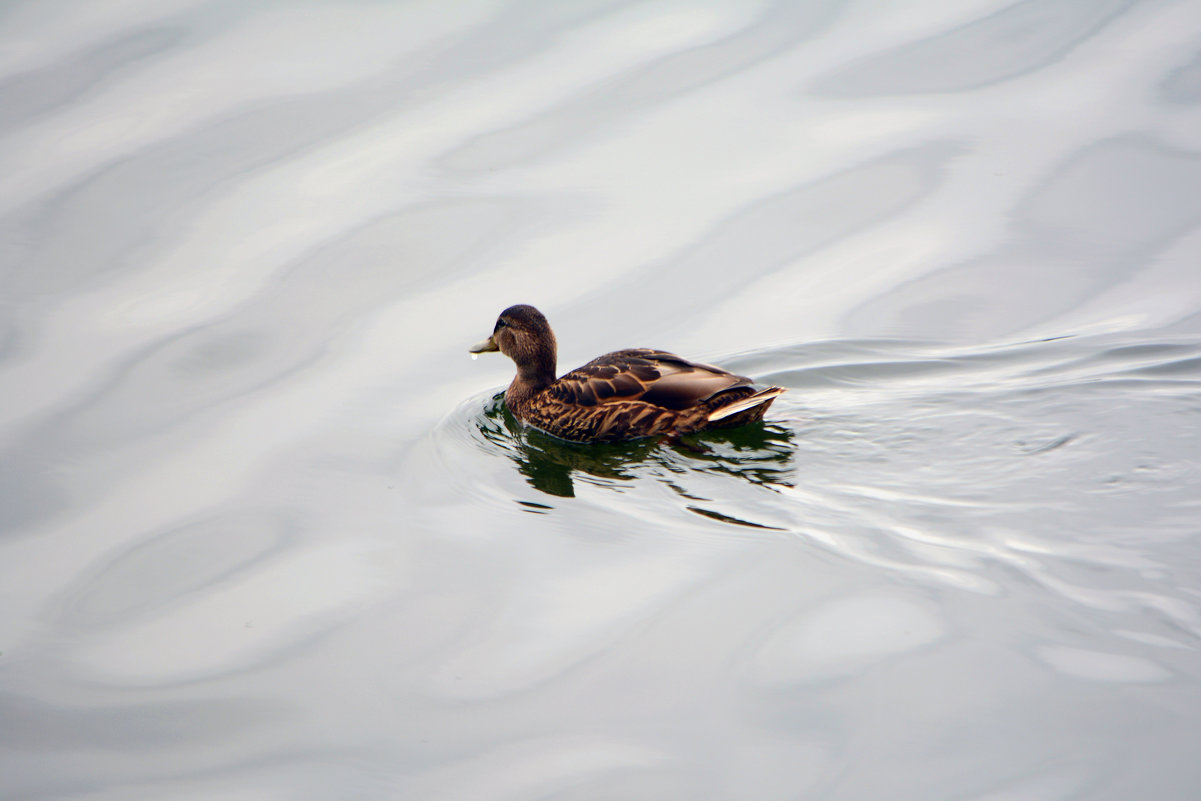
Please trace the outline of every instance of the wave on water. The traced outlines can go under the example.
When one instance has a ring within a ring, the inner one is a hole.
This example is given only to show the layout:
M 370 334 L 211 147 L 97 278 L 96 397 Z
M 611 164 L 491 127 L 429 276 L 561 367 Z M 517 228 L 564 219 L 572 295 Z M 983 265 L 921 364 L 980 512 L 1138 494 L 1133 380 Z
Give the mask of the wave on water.
M 734 369 L 789 388 L 762 424 L 698 435 L 704 454 L 647 440 L 601 445 L 571 444 L 523 426 L 506 411 L 500 394 L 473 396 L 444 420 L 432 438 L 461 487 L 480 492 L 487 483 L 503 506 L 580 521 L 602 506 L 607 514 L 657 522 L 660 530 L 722 527 L 728 532 L 789 533 L 850 558 L 979 591 L 995 593 L 1002 582 L 990 574 L 999 563 L 1067 591 L 1060 571 L 1065 564 L 1144 564 L 1147 558 L 1130 541 L 1131 528 L 1145 526 L 1162 538 L 1184 538 L 1201 481 L 1201 341 L 1183 339 L 1136 342 L 1108 337 L 1069 337 L 974 348 L 910 341 L 832 341 L 762 350 L 724 360 Z M 1201 623 L 1182 613 L 1179 621 L 1201 634 Z M 1129 503 L 1130 492 L 1140 493 L 1141 503 Z

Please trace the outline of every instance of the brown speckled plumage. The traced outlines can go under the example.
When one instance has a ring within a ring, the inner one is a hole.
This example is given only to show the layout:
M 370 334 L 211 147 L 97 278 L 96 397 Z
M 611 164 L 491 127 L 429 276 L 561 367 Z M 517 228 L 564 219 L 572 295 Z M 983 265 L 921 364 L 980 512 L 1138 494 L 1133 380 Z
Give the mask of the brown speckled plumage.
M 504 396 L 510 411 L 524 422 L 562 439 L 585 442 L 610 442 L 650 436 L 674 437 L 708 428 L 737 426 L 760 419 L 776 397 L 786 391 L 781 387 L 756 388 L 751 380 L 710 365 L 693 362 L 667 352 L 648 349 L 623 350 L 606 354 L 555 379 L 557 347 L 554 335 L 544 316 L 531 305 L 515 305 L 500 313 L 491 337 L 471 349 L 473 353 L 501 350 L 517 364 L 517 374 Z

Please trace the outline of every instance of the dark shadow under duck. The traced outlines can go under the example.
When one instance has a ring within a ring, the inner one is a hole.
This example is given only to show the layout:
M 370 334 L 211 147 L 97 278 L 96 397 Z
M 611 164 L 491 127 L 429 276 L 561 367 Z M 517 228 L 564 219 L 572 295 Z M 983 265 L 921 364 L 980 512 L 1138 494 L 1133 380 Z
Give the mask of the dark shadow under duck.
M 672 439 L 706 429 L 732 427 L 760 420 L 774 399 L 786 390 L 780 387 L 757 388 L 751 380 L 710 365 L 689 361 L 673 354 L 651 349 L 628 349 L 605 354 L 556 379 L 557 346 L 554 334 L 542 313 L 530 305 L 514 305 L 500 313 L 491 336 L 471 349 L 472 353 L 500 351 L 516 362 L 517 374 L 505 394 L 505 403 L 514 415 L 527 424 L 559 438 L 580 442 L 610 442 L 656 436 Z

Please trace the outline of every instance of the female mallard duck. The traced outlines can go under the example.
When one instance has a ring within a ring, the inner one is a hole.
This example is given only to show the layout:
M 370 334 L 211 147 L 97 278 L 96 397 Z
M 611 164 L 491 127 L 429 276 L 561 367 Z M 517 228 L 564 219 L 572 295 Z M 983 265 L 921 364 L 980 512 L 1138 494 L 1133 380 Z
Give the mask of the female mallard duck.
M 650 349 L 629 349 L 606 354 L 556 379 L 557 344 L 546 318 L 531 305 L 514 305 L 500 313 L 491 336 L 470 349 L 471 354 L 500 351 L 515 361 L 518 373 L 504 395 L 509 410 L 525 423 L 562 439 L 584 442 L 609 442 L 659 435 L 670 439 L 707 428 L 729 427 L 760 420 L 774 399 L 786 390 L 780 387 L 757 389 L 751 380 L 713 366 L 689 361 L 673 354 Z

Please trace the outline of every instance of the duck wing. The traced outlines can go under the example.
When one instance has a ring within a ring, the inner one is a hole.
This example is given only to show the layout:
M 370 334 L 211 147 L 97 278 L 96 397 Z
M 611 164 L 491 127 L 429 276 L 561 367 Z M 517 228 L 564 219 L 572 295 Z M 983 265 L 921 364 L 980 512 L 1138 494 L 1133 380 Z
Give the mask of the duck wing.
M 690 361 L 671 353 L 649 349 L 629 349 L 606 354 L 564 375 L 546 391 L 550 396 L 565 403 L 581 406 L 593 406 L 620 401 L 643 401 L 666 409 L 681 410 L 690 408 L 721 392 L 738 387 L 752 386 L 751 379 L 733 374 L 714 366 Z

